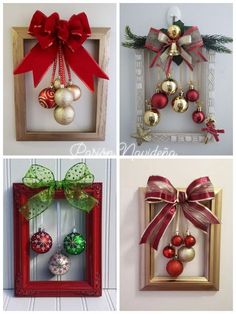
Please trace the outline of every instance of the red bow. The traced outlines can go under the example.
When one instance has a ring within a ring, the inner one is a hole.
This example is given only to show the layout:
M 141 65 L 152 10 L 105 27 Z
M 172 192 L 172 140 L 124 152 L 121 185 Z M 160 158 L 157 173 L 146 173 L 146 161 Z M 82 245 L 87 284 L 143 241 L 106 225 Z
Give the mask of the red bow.
M 186 218 L 198 228 L 205 232 L 207 232 L 209 224 L 219 224 L 217 217 L 205 206 L 198 202 L 202 201 L 214 199 L 214 189 L 209 177 L 203 177 L 195 180 L 187 187 L 186 192 L 177 191 L 167 178 L 159 176 L 150 176 L 148 180 L 146 193 L 145 196 L 145 200 L 151 203 L 157 203 L 162 202 L 166 203 L 159 212 L 148 225 L 141 237 L 140 244 L 145 243 L 149 241 L 152 247 L 157 250 L 158 248 L 159 241 L 175 215 L 178 207 L 183 213 Z
M 33 72 L 34 82 L 35 87 L 38 85 L 44 74 L 57 57 L 60 43 L 61 43 L 65 60 L 78 77 L 94 92 L 94 87 L 93 76 L 108 79 L 108 76 L 102 70 L 90 54 L 84 49 L 82 45 L 87 38 L 91 35 L 91 32 L 87 17 L 85 13 L 81 13 L 76 15 L 72 15 L 69 21 L 64 20 L 60 20 L 58 13 L 55 12 L 48 17 L 44 15 L 41 11 L 36 11 L 33 16 L 29 27 L 28 32 L 38 40 L 38 42 L 25 57 L 18 67 L 14 70 L 14 74 L 19 74 L 31 71 Z
M 201 131 L 206 131 L 211 134 L 212 134 L 212 135 L 218 143 L 219 141 L 219 134 L 221 133 L 225 133 L 224 129 L 217 129 L 216 130 L 215 125 L 213 121 L 210 121 L 206 123 L 206 127 L 201 129 L 203 130 Z

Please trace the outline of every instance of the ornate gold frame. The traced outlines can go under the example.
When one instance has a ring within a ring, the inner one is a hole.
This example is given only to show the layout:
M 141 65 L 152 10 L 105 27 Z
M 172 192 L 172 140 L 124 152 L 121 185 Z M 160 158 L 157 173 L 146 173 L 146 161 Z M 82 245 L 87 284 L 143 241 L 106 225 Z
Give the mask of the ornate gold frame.
M 146 291 L 165 290 L 207 290 L 218 291 L 219 289 L 220 252 L 220 243 L 221 225 L 211 225 L 209 232 L 206 239 L 207 244 L 205 247 L 206 252 L 205 271 L 205 276 L 201 277 L 186 277 L 182 276 L 175 279 L 168 277 L 158 277 L 154 275 L 154 250 L 147 244 L 140 245 L 140 290 Z M 145 202 L 144 198 L 145 192 L 145 188 L 139 188 L 140 214 L 140 235 L 152 218 L 153 209 L 155 205 Z M 222 194 L 222 189 L 217 188 L 215 191 L 215 199 L 214 199 L 208 203 L 212 212 L 221 220 Z
M 25 75 L 15 75 L 14 80 L 15 115 L 16 131 L 16 140 L 19 141 L 92 141 L 105 140 L 106 113 L 107 99 L 107 90 L 108 84 L 107 80 L 99 79 L 97 81 L 97 90 L 96 123 L 94 132 L 81 132 L 71 131 L 67 132 L 49 131 L 31 131 L 27 130 L 26 111 L 26 100 Z M 27 33 L 27 27 L 12 27 L 13 49 L 13 64 L 14 68 L 20 63 L 24 56 L 24 46 L 25 40 L 31 40 L 35 39 Z M 98 62 L 101 67 L 106 73 L 108 61 L 107 49 L 109 32 L 110 28 L 91 28 L 92 34 L 89 40 L 98 41 L 98 52 L 99 58 Z

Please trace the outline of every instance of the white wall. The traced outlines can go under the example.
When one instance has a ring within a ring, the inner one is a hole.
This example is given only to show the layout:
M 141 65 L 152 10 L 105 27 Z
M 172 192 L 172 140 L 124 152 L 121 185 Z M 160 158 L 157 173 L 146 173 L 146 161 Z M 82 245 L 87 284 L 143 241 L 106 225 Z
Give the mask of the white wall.
M 88 17 L 89 21 L 91 27 L 111 27 L 108 54 L 109 58 L 108 69 L 109 80 L 108 87 L 107 116 L 106 134 L 105 141 L 98 141 L 86 142 L 87 150 L 91 150 L 93 148 L 97 151 L 104 149 L 114 154 L 116 149 L 116 50 L 116 4 L 55 4 L 23 4 L 19 4 L 4 4 L 4 43 L 3 47 L 4 59 L 4 68 L 3 72 L 4 78 L 4 154 L 9 155 L 65 155 L 70 154 L 70 146 L 76 142 L 35 142 L 17 142 L 15 139 L 15 120 L 13 74 L 12 47 L 11 28 L 14 26 L 28 26 L 32 16 L 36 10 L 40 10 L 47 15 L 57 11 L 62 19 L 69 19 L 71 15 L 85 11 Z M 52 71 L 48 71 L 37 88 L 33 87 L 31 74 L 26 74 L 27 92 L 28 97 L 26 103 L 29 108 L 27 112 L 33 114 L 28 124 L 29 129 L 42 129 L 48 120 L 47 126 L 52 130 L 58 130 L 59 125 L 54 120 L 51 116 L 53 112 L 48 112 L 48 116 L 45 119 L 45 110 L 37 104 L 37 97 L 41 89 L 45 88 L 48 85 Z M 77 78 L 73 81 L 82 87 L 83 96 L 80 103 L 74 105 L 76 112 L 76 118 L 74 124 L 67 127 L 61 126 L 60 131 L 64 128 L 68 130 L 76 127 L 76 124 L 86 130 L 86 127 L 91 127 L 92 123 L 89 118 L 92 114 L 94 102 L 91 106 L 87 105 L 93 96 L 86 88 L 84 84 Z M 89 42 L 85 44 L 86 48 L 91 49 Z
M 204 145 L 206 144 L 191 144 L 185 143 L 181 144 L 171 143 L 158 143 L 159 149 L 167 148 L 181 155 L 225 155 L 232 154 L 232 115 L 233 101 L 232 96 L 233 92 L 232 83 L 232 55 L 222 54 L 217 54 L 215 68 L 215 96 L 216 118 L 218 128 L 224 128 L 226 133 L 221 136 L 221 142 Z M 174 4 L 180 8 L 182 16 L 182 21 L 187 25 L 197 25 L 202 34 L 220 34 L 232 37 L 232 4 Z M 135 90 L 134 77 L 135 79 L 134 63 L 134 50 L 121 47 L 120 60 L 120 90 L 121 88 L 120 99 L 121 108 L 120 115 L 120 137 L 120 141 L 124 142 L 128 145 L 136 141 L 129 135 L 135 132 L 136 126 Z M 134 33 L 143 36 L 148 34 L 150 27 L 159 28 L 167 26 L 167 11 L 172 4 L 156 4 L 121 4 L 120 17 L 121 42 L 125 40 L 124 30 L 126 25 L 129 25 Z M 157 143 L 145 143 L 135 149 L 143 152 L 147 151 L 149 148 L 153 150 L 157 147 Z M 169 120 L 166 123 L 166 129 L 169 125 L 169 132 L 171 132 L 171 124 Z M 165 119 L 164 115 L 161 111 L 162 116 L 161 119 Z
M 91 159 L 87 159 L 86 161 L 91 171 L 95 176 L 95 182 L 103 182 L 102 229 L 102 274 L 103 288 L 116 288 L 116 196 L 115 192 L 116 188 L 116 164 L 115 160 L 111 160 L 101 159 L 97 160 Z M 14 287 L 13 259 L 13 210 L 12 201 L 13 197 L 12 192 L 12 184 L 15 182 L 22 182 L 22 178 L 32 163 L 37 163 L 45 166 L 52 170 L 56 178 L 59 179 L 64 177 L 66 171 L 73 165 L 82 160 L 76 159 L 71 160 L 59 159 L 5 159 L 4 162 L 4 238 L 4 282 L 3 287 L 6 289 L 10 289 Z M 40 259 L 36 260 L 35 271 L 41 268 Z
M 157 160 L 145 159 L 126 160 L 122 159 L 120 167 L 120 243 L 121 247 L 120 252 L 120 305 L 122 310 L 180 310 L 184 311 L 205 310 L 232 310 L 232 273 L 233 269 L 232 242 L 233 237 L 232 228 L 233 221 L 232 206 L 233 193 L 232 190 L 232 180 L 233 164 L 231 160 L 209 159 Z M 159 175 L 167 177 L 175 187 L 185 187 L 196 178 L 208 175 L 215 187 L 221 187 L 223 191 L 221 238 L 220 283 L 220 288 L 218 292 L 212 291 L 139 291 L 139 257 L 140 223 L 139 221 L 140 215 L 138 203 L 138 188 L 146 186 L 147 179 L 151 175 Z

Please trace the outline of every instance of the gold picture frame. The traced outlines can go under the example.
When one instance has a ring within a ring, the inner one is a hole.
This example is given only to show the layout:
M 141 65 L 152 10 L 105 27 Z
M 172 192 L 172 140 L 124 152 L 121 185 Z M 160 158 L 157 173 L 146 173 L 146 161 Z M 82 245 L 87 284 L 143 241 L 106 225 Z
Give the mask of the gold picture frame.
M 209 232 L 207 236 L 208 243 L 205 247 L 206 262 L 204 266 L 204 271 L 205 275 L 200 277 L 192 276 L 181 276 L 175 279 L 165 276 L 155 276 L 154 269 L 154 249 L 148 244 L 144 244 L 140 245 L 140 290 L 144 291 L 171 290 L 184 290 L 193 291 L 199 290 L 218 291 L 219 289 L 220 252 L 220 246 L 221 224 L 216 225 L 211 225 L 209 228 Z M 140 216 L 140 235 L 152 219 L 153 211 L 155 205 L 145 202 L 145 188 L 139 188 Z M 222 189 L 214 189 L 215 194 L 215 198 L 208 203 L 213 214 L 215 214 L 221 221 L 222 193 Z M 185 189 L 177 189 L 183 191 Z
M 107 80 L 101 79 L 97 79 L 97 89 L 96 114 L 95 131 L 83 132 L 70 131 L 66 132 L 58 131 L 33 131 L 27 129 L 26 110 L 26 99 L 25 76 L 26 75 L 23 74 L 14 76 L 14 88 L 15 110 L 16 138 L 17 141 L 92 141 L 105 140 L 106 115 L 107 97 L 107 92 L 108 84 Z M 13 63 L 14 69 L 21 62 L 25 55 L 24 47 L 26 40 L 36 39 L 27 33 L 28 27 L 12 27 L 13 49 Z M 90 40 L 98 41 L 98 64 L 106 73 L 108 61 L 107 51 L 109 32 L 110 28 L 91 28 L 92 35 L 87 39 Z

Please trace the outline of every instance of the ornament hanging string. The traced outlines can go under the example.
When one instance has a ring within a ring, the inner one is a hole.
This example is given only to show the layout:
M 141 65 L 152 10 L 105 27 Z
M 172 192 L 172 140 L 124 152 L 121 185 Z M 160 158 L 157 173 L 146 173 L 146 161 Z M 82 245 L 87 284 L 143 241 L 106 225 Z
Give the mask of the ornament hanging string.
M 177 191 L 167 178 L 159 176 L 150 176 L 148 180 L 146 193 L 145 196 L 145 200 L 150 203 L 158 203 L 163 202 L 165 204 L 159 212 L 148 225 L 141 236 L 140 244 L 149 242 L 154 249 L 157 250 L 159 242 L 167 228 L 176 214 L 177 206 L 188 220 L 197 228 L 206 233 L 210 224 L 219 224 L 218 218 L 205 206 L 200 203 L 202 201 L 214 199 L 214 189 L 209 177 L 202 177 L 193 181 L 187 188 L 185 192 Z
M 28 33 L 37 39 L 38 43 L 33 47 L 14 71 L 14 74 L 21 74 L 27 72 L 32 71 L 34 80 L 34 86 L 36 87 L 49 67 L 56 59 L 60 46 L 63 52 L 64 57 L 69 66 L 91 91 L 94 91 L 94 76 L 100 78 L 109 79 L 106 73 L 102 70 L 94 59 L 86 50 L 82 45 L 87 39 L 91 35 L 91 31 L 87 17 L 84 12 L 76 15 L 72 15 L 68 21 L 60 19 L 59 14 L 55 12 L 48 17 L 40 11 L 36 11 L 33 16 L 28 29 Z

